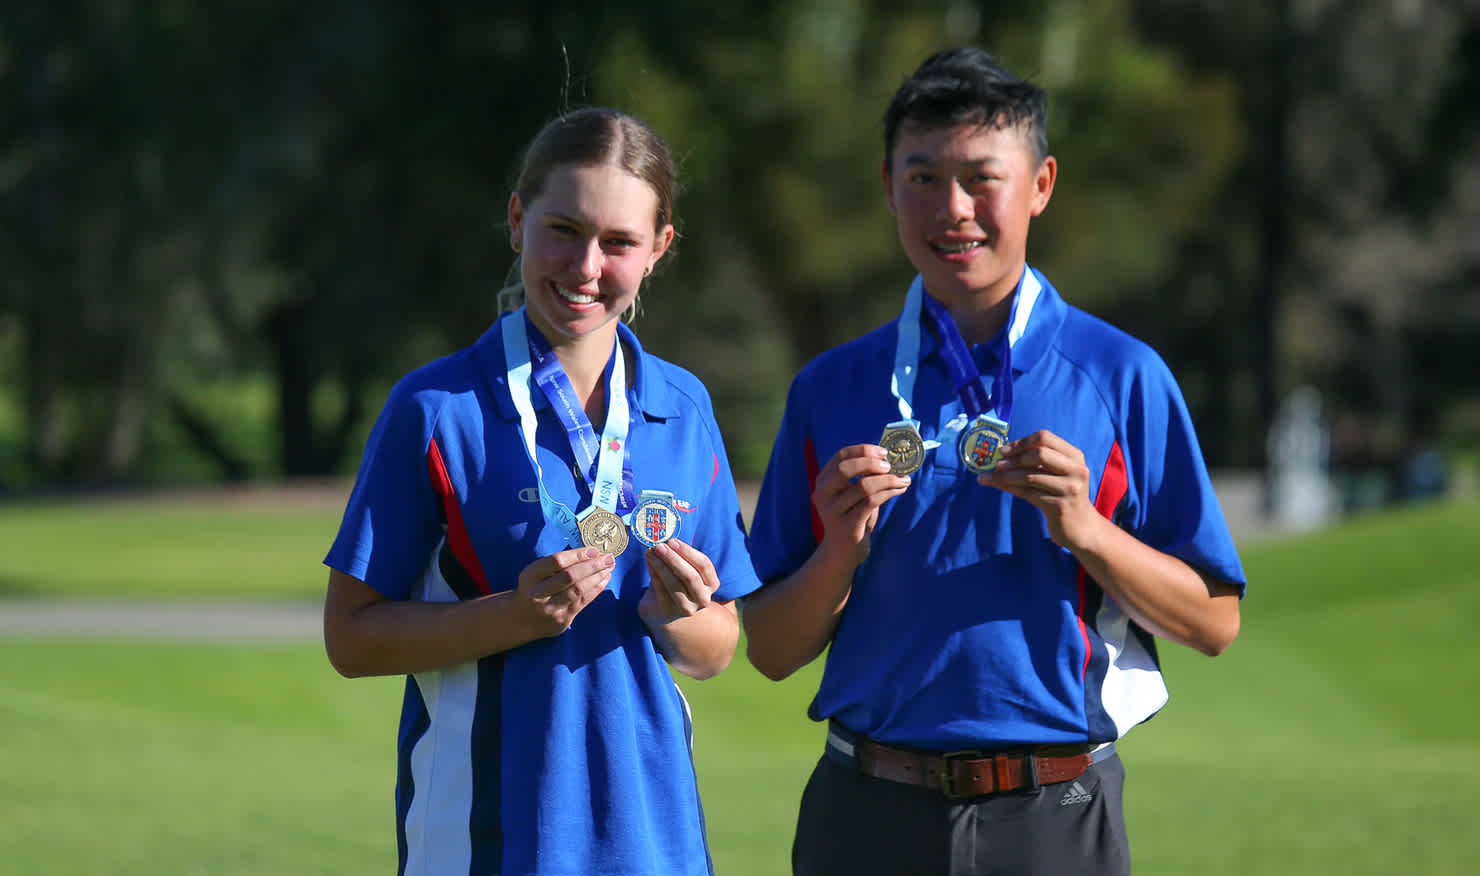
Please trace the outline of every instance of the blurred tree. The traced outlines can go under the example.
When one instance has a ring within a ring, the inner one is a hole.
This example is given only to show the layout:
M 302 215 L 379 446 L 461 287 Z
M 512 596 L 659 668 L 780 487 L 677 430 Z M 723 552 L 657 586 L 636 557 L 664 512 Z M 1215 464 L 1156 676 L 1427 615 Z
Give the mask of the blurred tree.
M 1480 250 L 1474 192 L 1480 166 L 1474 146 L 1480 109 L 1472 98 L 1480 55 L 1480 5 L 1471 0 L 1372 1 L 1342 4 L 1273 0 L 1261 2 L 1135 0 L 1141 30 L 1195 67 L 1237 82 L 1244 125 L 1258 139 L 1220 195 L 1219 224 L 1207 222 L 1186 237 L 1178 264 L 1164 276 L 1164 290 L 1207 287 L 1220 301 L 1218 321 L 1245 328 L 1245 354 L 1228 357 L 1225 386 L 1258 388 L 1198 410 L 1231 426 L 1212 435 L 1241 435 L 1232 446 L 1214 447 L 1210 454 L 1242 463 L 1259 462 L 1263 441 L 1247 430 L 1268 423 L 1276 396 L 1303 382 L 1319 385 L 1334 404 L 1357 413 L 1366 432 L 1399 435 L 1436 407 L 1478 392 L 1472 369 L 1455 368 L 1442 351 L 1480 340 L 1474 281 Z M 1211 335 L 1216 349 L 1239 334 Z
M 158 388 L 162 350 L 188 320 L 179 307 L 202 250 L 204 194 L 210 183 L 210 162 L 200 162 L 202 130 L 186 123 L 179 112 L 205 53 L 168 59 L 149 49 L 174 38 L 173 21 L 132 16 L 127 9 L 61 2 L 6 7 L 0 22 L 9 61 L 4 79 L 4 198 L 0 206 L 13 233 L 2 255 L 11 304 L 21 323 L 25 407 L 31 423 L 31 461 L 43 476 L 110 478 L 125 472 L 138 457 L 141 432 Z
M 1060 184 L 1030 243 L 1030 256 L 1076 304 L 1104 313 L 1135 297 L 1173 258 L 1178 237 L 1204 219 L 1243 145 L 1236 123 L 1236 95 L 1226 79 L 1192 76 L 1168 54 L 1137 43 L 1125 4 L 1060 1 L 1048 4 L 887 3 L 858 0 L 808 0 L 804 2 L 745 4 L 743 14 L 720 13 L 710 26 L 679 20 L 688 40 L 635 31 L 615 40 L 601 70 L 602 94 L 642 108 L 687 157 L 689 223 L 695 231 L 674 271 L 693 297 L 683 305 L 653 309 L 677 359 L 693 365 L 736 417 L 720 419 L 749 450 L 745 460 L 756 469 L 769 447 L 785 386 L 797 367 L 818 353 L 895 317 L 912 272 L 898 245 L 881 180 L 882 114 L 895 88 L 932 50 L 948 45 L 979 41 L 1051 91 L 1050 143 L 1061 162 Z
M 882 192 L 880 116 L 896 85 L 933 48 L 979 42 L 1050 90 L 1050 142 L 1062 165 L 1053 204 L 1036 225 L 1029 253 L 1071 300 L 1153 342 L 1182 378 L 1214 463 L 1254 463 L 1263 450 L 1261 414 L 1282 386 L 1314 378 L 1399 417 L 1476 390 L 1463 352 L 1477 339 L 1476 82 L 1480 77 L 1480 13 L 1474 0 L 1370 0 L 1341 6 L 1294 0 L 971 2 L 964 0 L 720 0 L 699 6 L 674 0 L 401 4 L 380 0 L 237 4 L 53 2 L 0 7 L 0 264 L 0 324 L 11 325 L 33 469 L 39 478 L 128 478 L 150 452 L 151 423 L 171 422 L 224 477 L 342 473 L 386 383 L 420 362 L 474 340 L 493 318 L 493 296 L 512 260 L 502 224 L 520 146 L 562 108 L 607 102 L 646 117 L 672 142 L 683 166 L 681 254 L 654 279 L 640 330 L 647 346 L 695 370 L 709 385 L 741 473 L 759 472 L 790 376 L 810 356 L 894 317 L 909 275 Z M 257 471 L 200 388 L 203 380 L 255 372 L 272 375 L 277 462 Z

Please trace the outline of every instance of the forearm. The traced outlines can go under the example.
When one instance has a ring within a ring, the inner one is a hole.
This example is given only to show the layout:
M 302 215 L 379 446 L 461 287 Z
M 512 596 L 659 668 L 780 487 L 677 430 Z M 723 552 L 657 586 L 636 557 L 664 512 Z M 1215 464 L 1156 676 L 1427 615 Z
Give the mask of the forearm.
M 1207 579 L 1180 559 L 1150 547 L 1102 517 L 1089 543 L 1072 551 L 1088 573 L 1138 625 L 1154 635 L 1216 657 L 1230 645 L 1240 629 L 1239 594 L 1233 586 Z
M 756 669 L 772 680 L 781 680 L 812 661 L 824 651 L 834 634 L 851 591 L 852 578 L 856 565 L 819 547 L 802 567 L 790 576 L 771 583 L 744 599 L 741 617 L 747 640 L 747 656 Z
M 336 597 L 332 589 L 325 608 L 324 631 L 327 654 L 335 670 L 348 677 L 408 674 L 462 664 L 513 648 L 538 638 L 526 623 L 520 622 L 516 604 L 517 592 L 509 591 L 462 602 L 435 603 L 381 599 L 366 601 Z
M 655 619 L 643 618 L 653 636 L 656 646 L 673 667 L 684 674 L 699 680 L 711 678 L 727 668 L 732 659 L 738 642 L 739 624 L 735 606 L 732 602 L 720 602 L 716 601 L 692 615 L 662 622 Z

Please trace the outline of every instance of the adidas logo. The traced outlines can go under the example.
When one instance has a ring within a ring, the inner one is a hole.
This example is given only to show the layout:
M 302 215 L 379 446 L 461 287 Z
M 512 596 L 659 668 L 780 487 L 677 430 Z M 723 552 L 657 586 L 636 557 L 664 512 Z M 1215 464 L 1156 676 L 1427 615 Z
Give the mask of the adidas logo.
M 1065 806 L 1074 804 L 1087 803 L 1093 800 L 1093 796 L 1078 781 L 1073 781 L 1061 799 L 1059 806 Z

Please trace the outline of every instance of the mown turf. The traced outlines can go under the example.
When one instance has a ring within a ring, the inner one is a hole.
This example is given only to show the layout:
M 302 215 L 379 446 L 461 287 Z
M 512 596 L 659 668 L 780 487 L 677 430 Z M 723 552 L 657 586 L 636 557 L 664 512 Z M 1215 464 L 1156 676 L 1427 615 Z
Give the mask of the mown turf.
M 201 597 L 205 598 L 282 597 L 320 597 L 328 575 L 321 562 L 336 532 L 342 507 L 328 500 L 276 504 L 244 491 L 237 500 L 230 493 L 214 494 L 199 502 L 177 499 L 28 501 L 0 504 L 0 596 L 64 598 L 109 597 Z
M 1468 826 L 1480 803 L 1480 665 L 1473 659 L 1474 621 L 1480 611 L 1480 504 L 1370 516 L 1309 537 L 1253 545 L 1243 551 L 1252 582 L 1241 636 L 1229 652 L 1214 660 L 1170 646 L 1163 655 L 1173 700 L 1160 715 L 1122 741 L 1132 848 L 1138 874 L 1469 874 L 1480 857 L 1480 834 Z M 394 871 L 390 788 L 400 680 L 342 680 L 330 671 L 316 642 L 294 646 L 194 645 L 49 639 L 0 642 L 0 874 L 361 874 Z M 696 715 L 696 752 L 719 876 L 784 875 L 796 802 L 821 743 L 821 730 L 802 716 L 819 667 L 777 686 L 739 660 L 715 681 L 684 684 Z M 230 556 L 250 556 L 237 523 L 200 520 Z M 275 538 L 269 526 L 244 538 L 253 545 Z

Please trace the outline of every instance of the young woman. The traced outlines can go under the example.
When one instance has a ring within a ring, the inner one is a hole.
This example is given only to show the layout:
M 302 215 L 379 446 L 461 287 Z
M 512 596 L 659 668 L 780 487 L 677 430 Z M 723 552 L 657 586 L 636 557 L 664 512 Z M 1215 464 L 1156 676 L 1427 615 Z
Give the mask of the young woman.
M 401 874 L 711 874 L 691 752 L 689 712 L 668 668 L 704 680 L 728 666 L 739 634 L 733 600 L 760 586 L 749 561 L 734 484 L 706 390 L 691 373 L 647 354 L 620 319 L 673 241 L 674 169 L 665 143 L 643 122 L 617 111 L 593 107 L 562 115 L 532 140 L 507 210 L 511 246 L 519 256 L 523 306 L 499 319 L 473 346 L 411 372 L 395 386 L 373 431 L 338 535 L 325 561 L 331 570 L 325 609 L 325 639 L 330 661 L 345 676 L 408 674 L 400 727 L 396 812 Z

